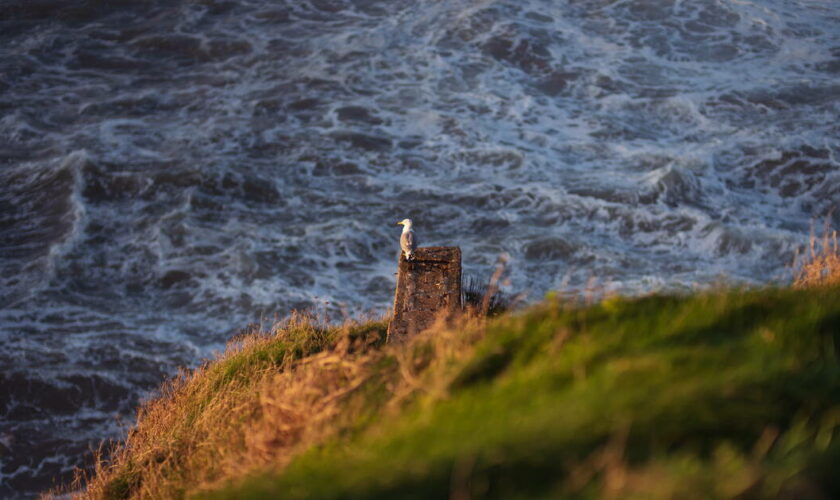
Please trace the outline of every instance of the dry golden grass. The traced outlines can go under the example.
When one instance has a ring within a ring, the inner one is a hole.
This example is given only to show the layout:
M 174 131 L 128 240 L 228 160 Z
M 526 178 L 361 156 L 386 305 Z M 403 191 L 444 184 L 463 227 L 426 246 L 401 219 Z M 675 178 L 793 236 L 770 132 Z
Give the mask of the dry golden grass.
M 323 424 L 335 415 L 342 400 L 365 380 L 367 364 L 371 361 L 369 345 L 385 339 L 383 322 L 369 324 L 370 332 L 360 332 L 357 324 L 349 323 L 335 327 L 325 327 L 309 316 L 295 314 L 269 332 L 242 336 L 229 343 L 221 358 L 190 372 L 183 372 L 163 385 L 157 397 L 144 403 L 138 410 L 136 422 L 123 442 L 106 454 L 101 453 L 91 477 L 80 472 L 71 490 L 85 492 L 75 494 L 74 498 L 112 498 L 179 497 L 269 466 L 282 467 L 298 448 L 330 432 Z
M 828 286 L 840 284 L 840 248 L 838 244 L 837 232 L 829 229 L 827 220 L 822 237 L 819 241 L 812 230 L 809 242 L 808 254 L 801 263 L 795 262 L 794 288 L 805 288 L 817 286 Z
M 472 315 L 445 321 L 442 317 L 433 328 L 406 344 L 383 346 L 386 323 L 382 321 L 359 325 L 351 322 L 328 327 L 305 315 L 296 314 L 267 332 L 242 335 L 230 343 L 221 357 L 190 372 L 183 372 L 163 385 L 158 396 L 142 404 L 125 441 L 99 456 L 92 474 L 79 471 L 75 483 L 66 489 L 77 499 L 154 498 L 178 498 L 218 488 L 225 483 L 267 470 L 281 471 L 296 454 L 341 432 L 352 432 L 355 427 L 399 409 L 414 393 L 444 397 L 454 372 L 439 365 L 471 355 L 471 347 L 483 333 L 483 321 Z M 435 373 L 435 378 L 423 377 L 424 373 Z M 375 383 L 365 384 L 374 376 Z

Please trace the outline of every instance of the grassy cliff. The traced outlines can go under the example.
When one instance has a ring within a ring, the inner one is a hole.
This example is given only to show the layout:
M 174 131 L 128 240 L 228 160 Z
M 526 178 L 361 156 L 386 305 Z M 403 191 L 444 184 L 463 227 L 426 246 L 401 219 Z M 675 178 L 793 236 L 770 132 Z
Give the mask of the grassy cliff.
M 840 491 L 840 288 L 819 287 L 810 289 L 717 290 L 685 296 L 612 297 L 593 305 L 571 305 L 553 296 L 526 311 L 489 320 L 465 319 L 455 326 L 439 326 L 404 346 L 383 345 L 384 322 L 324 328 L 300 316 L 276 327 L 274 331 L 240 338 L 218 359 L 165 385 L 161 397 L 145 404 L 124 446 L 114 451 L 110 462 L 101 462 L 84 495 L 93 498 L 425 498 L 532 497 L 693 498 L 837 498 Z

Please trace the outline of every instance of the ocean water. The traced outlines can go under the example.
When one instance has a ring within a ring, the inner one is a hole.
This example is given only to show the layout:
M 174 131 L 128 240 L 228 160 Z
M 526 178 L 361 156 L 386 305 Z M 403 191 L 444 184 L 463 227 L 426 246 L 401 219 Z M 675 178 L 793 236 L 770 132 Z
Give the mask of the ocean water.
M 180 366 L 194 366 L 249 323 L 268 323 L 294 309 L 313 309 L 336 315 L 387 311 L 392 297 L 401 218 L 410 217 L 423 244 L 461 245 L 466 272 L 485 278 L 500 254 L 510 254 L 510 289 L 536 298 L 564 283 L 578 287 L 595 277 L 607 289 L 630 293 L 705 285 L 721 278 L 758 285 L 784 279 L 795 250 L 805 242 L 812 219 L 825 217 L 840 200 L 840 9 L 835 0 L 435 0 L 150 0 L 0 1 L 0 497 L 25 497 L 70 477 L 103 438 L 119 438 L 138 401 Z

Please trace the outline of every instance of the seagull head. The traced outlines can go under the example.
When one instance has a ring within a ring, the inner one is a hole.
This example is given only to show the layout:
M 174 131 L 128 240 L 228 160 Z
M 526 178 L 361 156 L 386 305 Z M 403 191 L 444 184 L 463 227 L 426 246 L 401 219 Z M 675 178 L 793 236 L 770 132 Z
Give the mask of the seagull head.
M 407 218 L 399 222 L 397 222 L 397 225 L 402 225 L 409 228 L 412 226 L 412 220 Z

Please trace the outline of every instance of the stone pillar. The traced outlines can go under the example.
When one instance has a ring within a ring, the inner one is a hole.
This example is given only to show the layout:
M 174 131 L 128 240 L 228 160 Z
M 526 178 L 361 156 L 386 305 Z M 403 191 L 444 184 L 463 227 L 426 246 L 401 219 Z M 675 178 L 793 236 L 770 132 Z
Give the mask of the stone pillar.
M 397 285 L 395 295 L 393 314 L 388 330 L 388 342 L 399 342 L 429 327 L 443 311 L 455 312 L 461 309 L 461 252 L 459 247 L 426 247 L 416 249 L 413 260 L 407 261 L 401 252 L 399 258 Z

